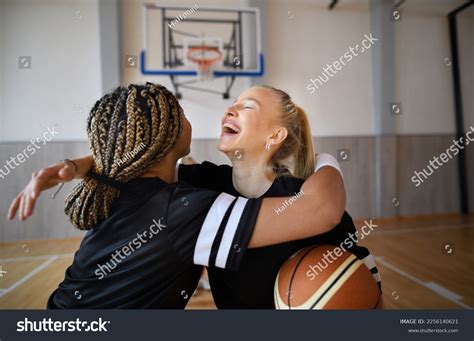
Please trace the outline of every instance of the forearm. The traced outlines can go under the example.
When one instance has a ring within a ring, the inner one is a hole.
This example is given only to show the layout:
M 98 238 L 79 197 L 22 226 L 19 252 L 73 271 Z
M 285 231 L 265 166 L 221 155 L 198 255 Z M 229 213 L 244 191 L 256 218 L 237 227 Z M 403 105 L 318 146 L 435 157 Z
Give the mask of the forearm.
M 78 179 L 83 179 L 90 170 L 92 169 L 93 165 L 93 160 L 92 155 L 88 155 L 86 156 L 70 160 L 72 161 L 76 164 L 77 168 L 77 173 L 76 171 L 75 178 Z
M 71 160 L 65 160 L 53 165 L 44 168 L 32 174 L 31 180 L 19 195 L 13 200 L 8 212 L 8 218 L 12 220 L 18 211 L 20 220 L 23 220 L 31 216 L 34 210 L 35 204 L 42 191 L 49 189 L 61 183 L 69 182 L 75 178 L 84 178 L 87 173 L 93 166 L 93 160 L 91 156 L 88 156 Z
M 315 236 L 329 231 L 339 223 L 345 208 L 345 191 L 343 181 L 338 171 L 331 167 L 324 167 L 309 178 L 303 185 L 299 196 L 282 211 L 281 207 L 289 198 L 285 197 L 275 198 L 267 198 L 263 200 L 249 247 L 260 247 Z

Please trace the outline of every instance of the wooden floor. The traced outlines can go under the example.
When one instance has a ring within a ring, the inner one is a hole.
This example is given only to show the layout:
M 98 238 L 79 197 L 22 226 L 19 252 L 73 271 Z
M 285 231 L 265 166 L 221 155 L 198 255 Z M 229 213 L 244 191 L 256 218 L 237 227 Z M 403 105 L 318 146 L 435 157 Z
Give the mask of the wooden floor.
M 377 265 L 382 277 L 385 309 L 472 309 L 474 305 L 474 216 L 464 217 L 452 215 L 409 218 L 372 220 L 377 227 L 359 243 L 369 248 L 376 258 Z M 50 294 L 64 278 L 64 271 L 70 265 L 73 254 L 81 241 L 75 238 L 65 240 L 24 241 L 0 244 L 0 277 L 0 309 L 43 309 Z M 191 300 L 188 309 L 215 309 L 211 294 L 207 291 L 199 289 Z M 364 220 L 358 220 L 355 225 L 360 229 L 364 224 Z

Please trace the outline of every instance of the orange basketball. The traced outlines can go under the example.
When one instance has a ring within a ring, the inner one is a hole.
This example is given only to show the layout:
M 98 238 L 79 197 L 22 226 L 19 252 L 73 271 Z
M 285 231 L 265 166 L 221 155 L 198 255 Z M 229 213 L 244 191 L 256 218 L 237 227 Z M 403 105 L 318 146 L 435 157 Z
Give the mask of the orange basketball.
M 336 246 L 326 245 L 317 245 L 302 249 L 288 259 L 281 267 L 275 282 L 274 293 L 275 305 L 277 309 L 382 309 L 382 300 L 379 288 L 369 269 L 355 255 Z

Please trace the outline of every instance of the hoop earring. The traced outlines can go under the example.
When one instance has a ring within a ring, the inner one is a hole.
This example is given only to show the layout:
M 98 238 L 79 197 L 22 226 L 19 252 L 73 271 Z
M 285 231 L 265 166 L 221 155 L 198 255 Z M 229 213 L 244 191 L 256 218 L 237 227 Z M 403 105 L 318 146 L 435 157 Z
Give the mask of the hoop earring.
M 269 151 L 270 149 L 270 144 L 268 141 L 265 146 L 265 150 Z

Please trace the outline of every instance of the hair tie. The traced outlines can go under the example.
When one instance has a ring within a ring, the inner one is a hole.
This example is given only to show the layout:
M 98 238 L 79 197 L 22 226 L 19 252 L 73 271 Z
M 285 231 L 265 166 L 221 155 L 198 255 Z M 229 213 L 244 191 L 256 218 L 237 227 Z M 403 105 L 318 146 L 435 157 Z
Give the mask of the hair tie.
M 86 176 L 87 176 L 96 180 L 110 187 L 112 187 L 118 190 L 123 190 L 125 185 L 125 183 L 116 180 L 108 177 L 104 175 L 98 174 L 92 171 L 89 171 Z

